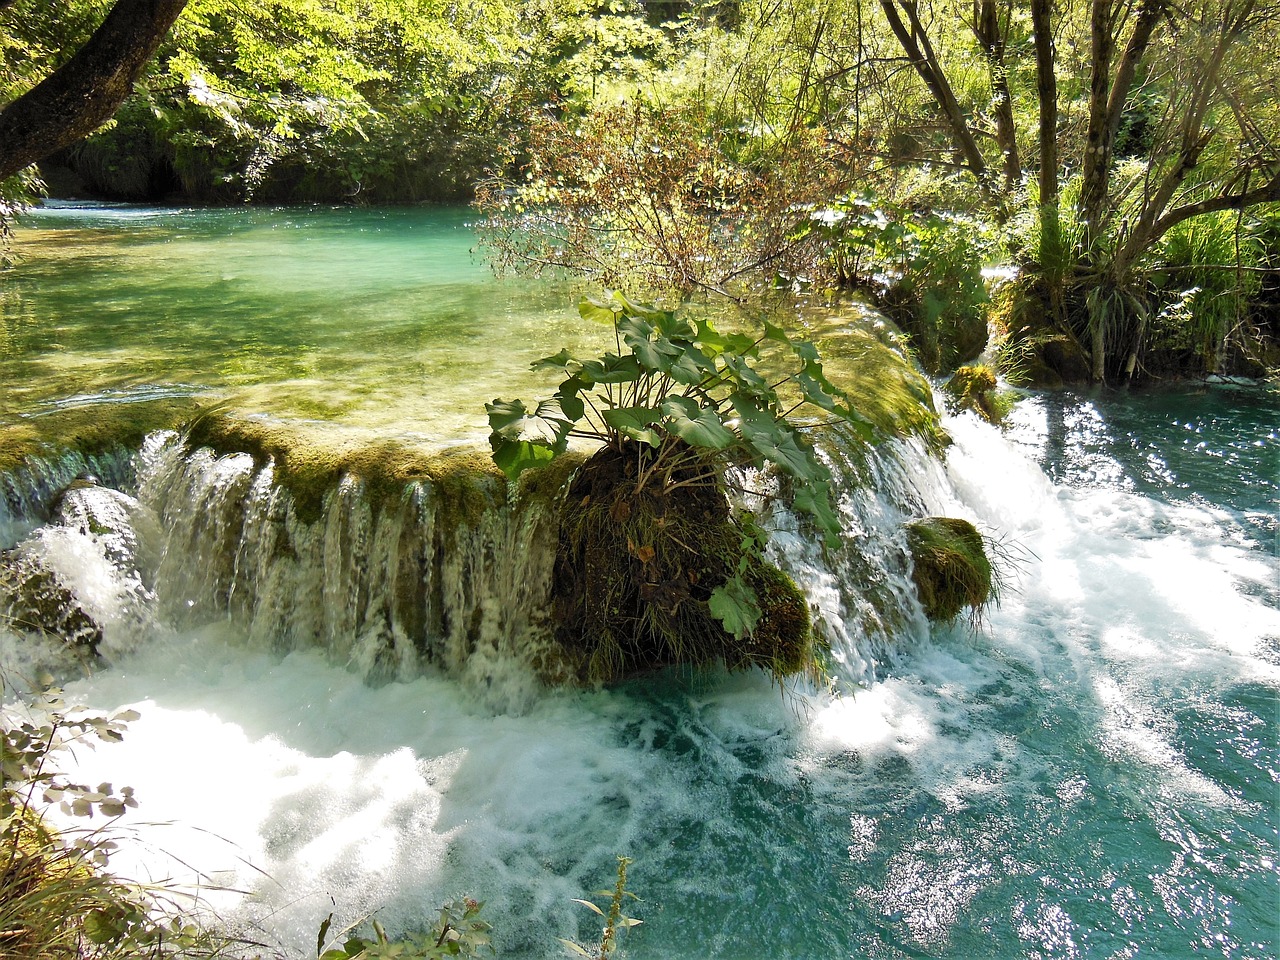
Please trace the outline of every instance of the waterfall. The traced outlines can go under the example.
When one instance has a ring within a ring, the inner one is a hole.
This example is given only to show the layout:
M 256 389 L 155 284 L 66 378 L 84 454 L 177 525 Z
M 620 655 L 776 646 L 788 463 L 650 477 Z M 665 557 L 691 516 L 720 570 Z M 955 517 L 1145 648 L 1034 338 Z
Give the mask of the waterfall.
M 275 654 L 316 649 L 374 682 L 410 678 L 430 665 L 487 688 L 515 662 L 529 664 L 551 643 L 548 604 L 556 542 L 554 506 L 544 498 L 515 496 L 490 477 L 478 476 L 465 495 L 484 501 L 482 511 L 459 509 L 457 490 L 451 493 L 425 479 L 406 484 L 398 495 L 376 497 L 359 476 L 347 473 L 328 492 L 318 519 L 304 521 L 269 459 L 190 447 L 173 431 L 152 433 L 133 456 L 90 459 L 74 455 L 33 463 L 22 476 L 6 478 L 13 528 L 27 534 L 13 551 L 49 568 L 91 620 L 137 626 L 131 635 L 109 629 L 92 641 L 96 653 L 110 657 L 125 653 L 162 623 L 182 632 L 215 622 L 229 625 L 240 641 Z M 846 533 L 839 545 L 827 547 L 790 512 L 777 504 L 762 509 L 772 531 L 771 558 L 806 589 L 820 641 L 830 649 L 829 668 L 836 681 L 865 686 L 886 669 L 901 646 L 929 631 L 912 585 L 903 524 L 936 504 L 945 483 L 938 463 L 915 441 L 894 441 L 873 448 L 833 433 L 822 440 Z M 93 471 L 102 484 L 79 492 L 94 518 L 50 511 L 71 478 Z M 76 556 L 98 555 L 98 577 L 115 584 L 88 592 Z M 47 548 L 56 538 L 79 545 L 60 554 Z M 134 542 L 127 551 L 108 549 L 111 538 Z M 127 618 L 109 607 L 113 598 L 131 608 Z M 137 505 L 121 512 L 120 498 Z

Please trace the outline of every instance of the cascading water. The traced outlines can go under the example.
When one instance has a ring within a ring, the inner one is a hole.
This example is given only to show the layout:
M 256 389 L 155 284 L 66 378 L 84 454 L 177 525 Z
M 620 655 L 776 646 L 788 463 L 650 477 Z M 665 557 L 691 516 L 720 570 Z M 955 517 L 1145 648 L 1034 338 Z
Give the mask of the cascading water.
M 136 460 L 136 500 L 163 532 L 152 573 L 139 573 L 162 629 L 139 632 L 132 651 L 103 637 L 111 663 L 68 688 L 71 697 L 105 711 L 130 703 L 142 713 L 121 744 L 76 757 L 82 778 L 132 784 L 143 805 L 123 822 L 139 838 L 114 858 L 115 869 L 147 880 L 201 873 L 202 901 L 227 924 L 291 956 L 310 956 L 320 919 L 374 910 L 393 931 L 429 921 L 436 903 L 466 893 L 484 900 L 502 956 L 555 956 L 557 936 L 591 937 L 592 916 L 570 901 L 610 883 L 615 854 L 635 857 L 630 878 L 645 922 L 624 945 L 629 957 L 1027 956 L 1272 956 L 1276 947 L 1276 690 L 1280 683 L 1280 564 L 1265 538 L 1276 533 L 1274 443 L 1266 395 L 1228 443 L 1229 417 L 1200 416 L 1204 450 L 1165 436 L 1138 450 L 1133 434 L 1108 424 L 1109 407 L 1077 399 L 1024 401 L 1007 436 L 965 415 L 946 424 L 955 441 L 943 465 L 905 442 L 865 459 L 837 446 L 828 453 L 838 472 L 864 480 L 841 494 L 847 544 L 826 555 L 779 512 L 771 550 L 807 589 L 844 685 L 836 694 L 776 690 L 759 674 L 652 677 L 605 691 L 538 691 L 511 653 L 542 628 L 537 611 L 550 565 L 540 518 L 500 499 L 474 529 L 445 531 L 429 484 L 390 504 L 373 505 L 352 479 L 334 491 L 316 524 L 301 523 L 268 471 L 247 456 L 186 453 L 169 437 L 154 435 Z M 902 521 L 928 513 L 973 518 L 1021 557 L 999 605 L 981 625 L 929 630 L 912 595 Z M 24 549 L 46 533 L 50 497 L 32 497 L 29 512 L 14 511 Z M 1234 474 L 1209 486 L 1189 465 L 1230 455 Z M 1094 418 L 1097 428 L 1064 444 L 1053 423 Z M 62 520 L 63 536 L 92 542 L 104 533 Z

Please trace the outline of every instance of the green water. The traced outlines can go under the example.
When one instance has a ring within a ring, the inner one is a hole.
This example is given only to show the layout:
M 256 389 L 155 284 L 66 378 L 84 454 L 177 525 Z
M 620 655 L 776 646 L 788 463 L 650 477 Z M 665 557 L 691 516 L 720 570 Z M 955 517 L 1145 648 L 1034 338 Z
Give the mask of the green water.
M 527 365 L 544 350 L 592 348 L 602 334 L 577 318 L 572 290 L 549 283 L 497 282 L 473 248 L 477 242 L 465 210 L 324 208 L 179 210 L 141 207 L 61 205 L 32 211 L 18 231 L 18 265 L 0 278 L 0 423 L 65 406 L 191 395 L 226 401 L 238 411 L 289 419 L 312 419 L 389 434 L 421 434 L 440 441 L 485 434 L 483 400 L 536 390 Z

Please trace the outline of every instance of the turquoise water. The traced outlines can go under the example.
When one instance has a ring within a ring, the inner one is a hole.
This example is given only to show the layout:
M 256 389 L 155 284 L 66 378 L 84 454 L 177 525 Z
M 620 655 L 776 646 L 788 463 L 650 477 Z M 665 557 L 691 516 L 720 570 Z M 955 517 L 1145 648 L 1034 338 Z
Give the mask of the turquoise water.
M 32 211 L 18 231 L 18 265 L 0 278 L 0 420 L 70 405 L 186 394 L 227 401 L 239 411 L 445 439 L 484 430 L 483 400 L 533 387 L 528 370 L 532 350 L 547 342 L 580 350 L 601 336 L 577 317 L 573 291 L 553 284 L 495 283 L 484 260 L 472 252 L 477 242 L 465 210 L 320 208 L 178 210 L 165 208 L 64 204 Z
M 902 475 L 877 493 L 883 511 L 968 516 L 1003 542 L 1010 572 L 1000 603 L 976 629 L 967 624 L 903 635 L 870 684 L 846 676 L 839 693 L 772 686 L 758 675 L 653 678 L 607 691 L 533 691 L 521 671 L 492 668 L 480 686 L 433 674 L 375 687 L 318 652 L 275 653 L 230 621 L 156 629 L 91 677 L 68 684 L 69 696 L 103 710 L 133 704 L 141 714 L 122 743 L 76 757 L 85 782 L 130 783 L 141 801 L 115 867 L 138 878 L 203 875 L 203 901 L 226 923 L 289 957 L 312 956 L 319 921 L 376 911 L 393 931 L 426 923 L 442 899 L 467 894 L 483 899 L 502 957 L 559 957 L 557 938 L 599 935 L 574 899 L 611 884 L 616 855 L 632 856 L 633 913 L 645 920 L 623 943 L 632 960 L 883 958 L 1269 958 L 1280 947 L 1280 748 L 1280 559 L 1277 555 L 1277 393 L 1215 388 L 1154 394 L 1036 394 L 1020 403 L 1004 433 L 964 415 L 946 423 L 955 441 L 942 468 L 904 449 Z M 250 316 L 189 322 L 172 341 L 183 376 L 120 369 L 118 389 L 194 383 L 200 365 L 182 352 L 190 342 L 289 341 L 304 313 L 335 337 L 351 377 L 396 367 L 390 346 L 363 366 L 306 283 L 282 284 L 285 303 L 262 306 L 269 284 L 258 280 Z M 141 264 L 169 255 L 194 273 L 233 230 L 320 234 L 335 263 L 361 250 L 356 225 L 399 214 L 221 211 L 196 215 L 196 253 L 184 253 L 178 213 Z M 66 381 L 22 402 L 62 402 L 76 394 L 76 357 L 106 356 L 114 337 L 67 340 Z M 459 276 L 471 277 L 473 304 L 503 297 L 465 253 L 472 241 L 446 216 Z M 305 384 L 276 372 L 234 396 L 249 403 Z M 102 293 L 84 292 L 124 327 L 135 312 Z M 375 274 L 414 248 L 400 237 L 368 265 Z M 16 363 L 46 364 L 36 333 Z M 424 315 L 412 336 L 434 351 L 433 321 Z M 107 388 L 90 361 L 83 393 Z M 375 429 L 401 429 L 401 417 L 374 415 Z M 210 376 L 198 389 L 232 390 L 223 376 Z M 223 219 L 216 242 L 201 233 L 209 219 Z M 286 314 L 291 334 L 270 329 Z M 336 418 L 366 415 L 358 403 Z M 306 336 L 320 355 L 328 340 Z M 71 564 L 85 544 L 67 544 Z M 418 284 L 407 300 L 429 299 Z

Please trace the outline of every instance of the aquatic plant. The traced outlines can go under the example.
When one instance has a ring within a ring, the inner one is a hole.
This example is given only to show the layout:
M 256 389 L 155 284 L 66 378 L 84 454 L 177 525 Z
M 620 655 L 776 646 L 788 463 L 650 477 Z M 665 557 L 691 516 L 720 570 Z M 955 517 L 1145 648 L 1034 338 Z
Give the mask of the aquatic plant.
M 623 915 L 622 908 L 624 898 L 638 900 L 638 896 L 626 889 L 627 868 L 633 861 L 628 857 L 618 856 L 617 880 L 613 889 L 597 891 L 594 897 L 607 898 L 609 906 L 608 913 L 591 900 L 574 898 L 574 902 L 581 904 L 605 920 L 600 941 L 596 944 L 586 945 L 560 937 L 560 941 L 573 955 L 595 960 L 608 960 L 618 949 L 617 937 L 620 930 L 627 930 L 639 925 L 644 921 Z
M 377 960 L 383 958 L 402 960 L 443 960 L 450 957 L 474 958 L 492 952 L 489 936 L 490 924 L 478 918 L 484 904 L 469 897 L 444 903 L 435 924 L 427 932 L 391 940 L 382 924 L 376 919 L 368 920 L 372 935 L 358 933 L 364 921 L 349 926 L 333 938 L 342 945 L 325 948 L 333 918 L 331 913 L 321 925 L 317 937 L 317 960 Z
M 764 536 L 745 515 L 731 512 L 727 495 L 729 471 L 742 466 L 773 467 L 785 477 L 796 509 L 809 516 L 831 541 L 839 538 L 840 526 L 829 497 L 830 472 L 790 415 L 805 406 L 847 426 L 864 441 L 875 439 L 875 429 L 825 373 L 816 346 L 765 321 L 762 335 L 722 334 L 706 319 L 686 320 L 669 311 L 634 303 L 616 291 L 603 299 L 583 299 L 581 314 L 613 325 L 618 352 L 582 361 L 564 350 L 535 362 L 533 368 L 559 370 L 565 377 L 556 393 L 530 409 L 520 400 L 487 403 L 494 461 L 512 478 L 565 454 L 573 437 L 602 444 L 572 479 L 562 505 L 554 603 L 561 642 L 582 654 L 581 673 L 593 680 L 613 680 L 636 668 L 724 660 L 731 668 L 759 664 L 780 676 L 798 671 L 808 658 L 808 617 L 799 590 L 763 559 Z M 755 646 L 772 633 L 773 646 Z

